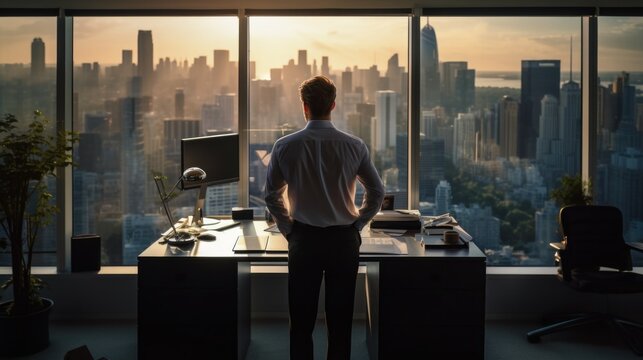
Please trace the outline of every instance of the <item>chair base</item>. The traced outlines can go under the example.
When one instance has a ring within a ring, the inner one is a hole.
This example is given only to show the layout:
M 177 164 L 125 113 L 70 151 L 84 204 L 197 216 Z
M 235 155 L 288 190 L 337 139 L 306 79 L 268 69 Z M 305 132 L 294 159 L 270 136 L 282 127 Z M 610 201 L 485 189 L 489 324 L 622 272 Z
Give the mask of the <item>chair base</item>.
M 643 325 L 624 319 L 604 314 L 580 314 L 570 319 L 552 324 L 529 332 L 527 334 L 527 340 L 531 343 L 539 343 L 541 336 L 573 328 L 595 323 L 603 322 L 608 324 L 620 333 L 624 340 L 634 353 L 640 356 L 643 355 Z

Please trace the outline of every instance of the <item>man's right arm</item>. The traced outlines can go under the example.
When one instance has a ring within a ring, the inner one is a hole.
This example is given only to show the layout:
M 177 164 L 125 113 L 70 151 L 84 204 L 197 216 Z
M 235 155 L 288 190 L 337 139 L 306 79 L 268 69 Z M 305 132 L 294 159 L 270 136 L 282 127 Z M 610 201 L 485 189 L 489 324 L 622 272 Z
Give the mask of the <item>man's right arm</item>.
M 285 235 L 290 233 L 292 226 L 292 218 L 290 217 L 288 209 L 285 203 L 284 194 L 287 188 L 287 184 L 284 179 L 279 164 L 277 150 L 277 145 L 273 149 L 268 168 L 265 187 L 266 191 L 265 201 L 268 209 L 275 220 L 280 232 Z

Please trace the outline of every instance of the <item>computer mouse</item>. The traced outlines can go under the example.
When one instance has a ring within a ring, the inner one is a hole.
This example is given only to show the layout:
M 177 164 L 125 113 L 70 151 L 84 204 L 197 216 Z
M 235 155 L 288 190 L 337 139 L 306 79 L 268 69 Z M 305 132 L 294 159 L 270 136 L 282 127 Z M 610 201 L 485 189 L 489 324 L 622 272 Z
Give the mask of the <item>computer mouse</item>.
M 205 232 L 201 232 L 197 237 L 198 240 L 209 241 L 216 240 L 216 236 L 214 232 L 208 231 L 203 231 Z

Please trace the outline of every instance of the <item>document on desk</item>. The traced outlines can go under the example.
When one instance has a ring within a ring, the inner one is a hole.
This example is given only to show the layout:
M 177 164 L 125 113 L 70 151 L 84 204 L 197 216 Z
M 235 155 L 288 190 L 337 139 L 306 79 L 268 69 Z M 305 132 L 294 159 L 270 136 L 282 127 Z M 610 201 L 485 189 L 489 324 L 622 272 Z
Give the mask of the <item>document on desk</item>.
M 244 235 L 240 235 L 237 240 L 232 250 L 236 253 L 262 252 L 265 252 L 267 247 L 268 237 L 267 235 L 253 236 Z
M 270 234 L 268 239 L 268 243 L 266 249 L 266 253 L 288 253 L 288 243 L 286 238 L 281 234 Z
M 408 254 L 408 249 L 406 243 L 403 238 L 402 241 L 395 238 L 389 237 L 362 237 L 362 243 L 360 247 L 360 253 L 365 254 L 390 254 L 397 255 Z
M 237 226 L 241 224 L 241 222 L 236 220 L 229 220 L 225 219 L 227 220 L 222 220 L 219 222 L 215 224 L 207 225 L 202 225 L 201 227 L 206 230 L 223 231 L 230 228 Z

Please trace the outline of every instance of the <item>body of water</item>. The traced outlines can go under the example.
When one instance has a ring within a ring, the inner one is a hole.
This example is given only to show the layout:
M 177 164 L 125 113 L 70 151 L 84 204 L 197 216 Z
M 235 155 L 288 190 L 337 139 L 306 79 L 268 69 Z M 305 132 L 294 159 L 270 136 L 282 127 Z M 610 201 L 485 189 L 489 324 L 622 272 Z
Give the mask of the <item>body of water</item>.
M 521 88 L 521 79 L 508 79 L 500 77 L 476 77 L 475 82 L 475 87 L 504 87 L 517 89 Z M 639 91 L 643 91 L 643 84 L 637 84 L 633 86 Z M 601 81 L 601 85 L 606 87 L 613 83 L 610 81 Z M 565 82 L 567 82 L 567 78 L 561 82 L 561 86 Z M 575 78 L 574 81 L 580 81 Z

